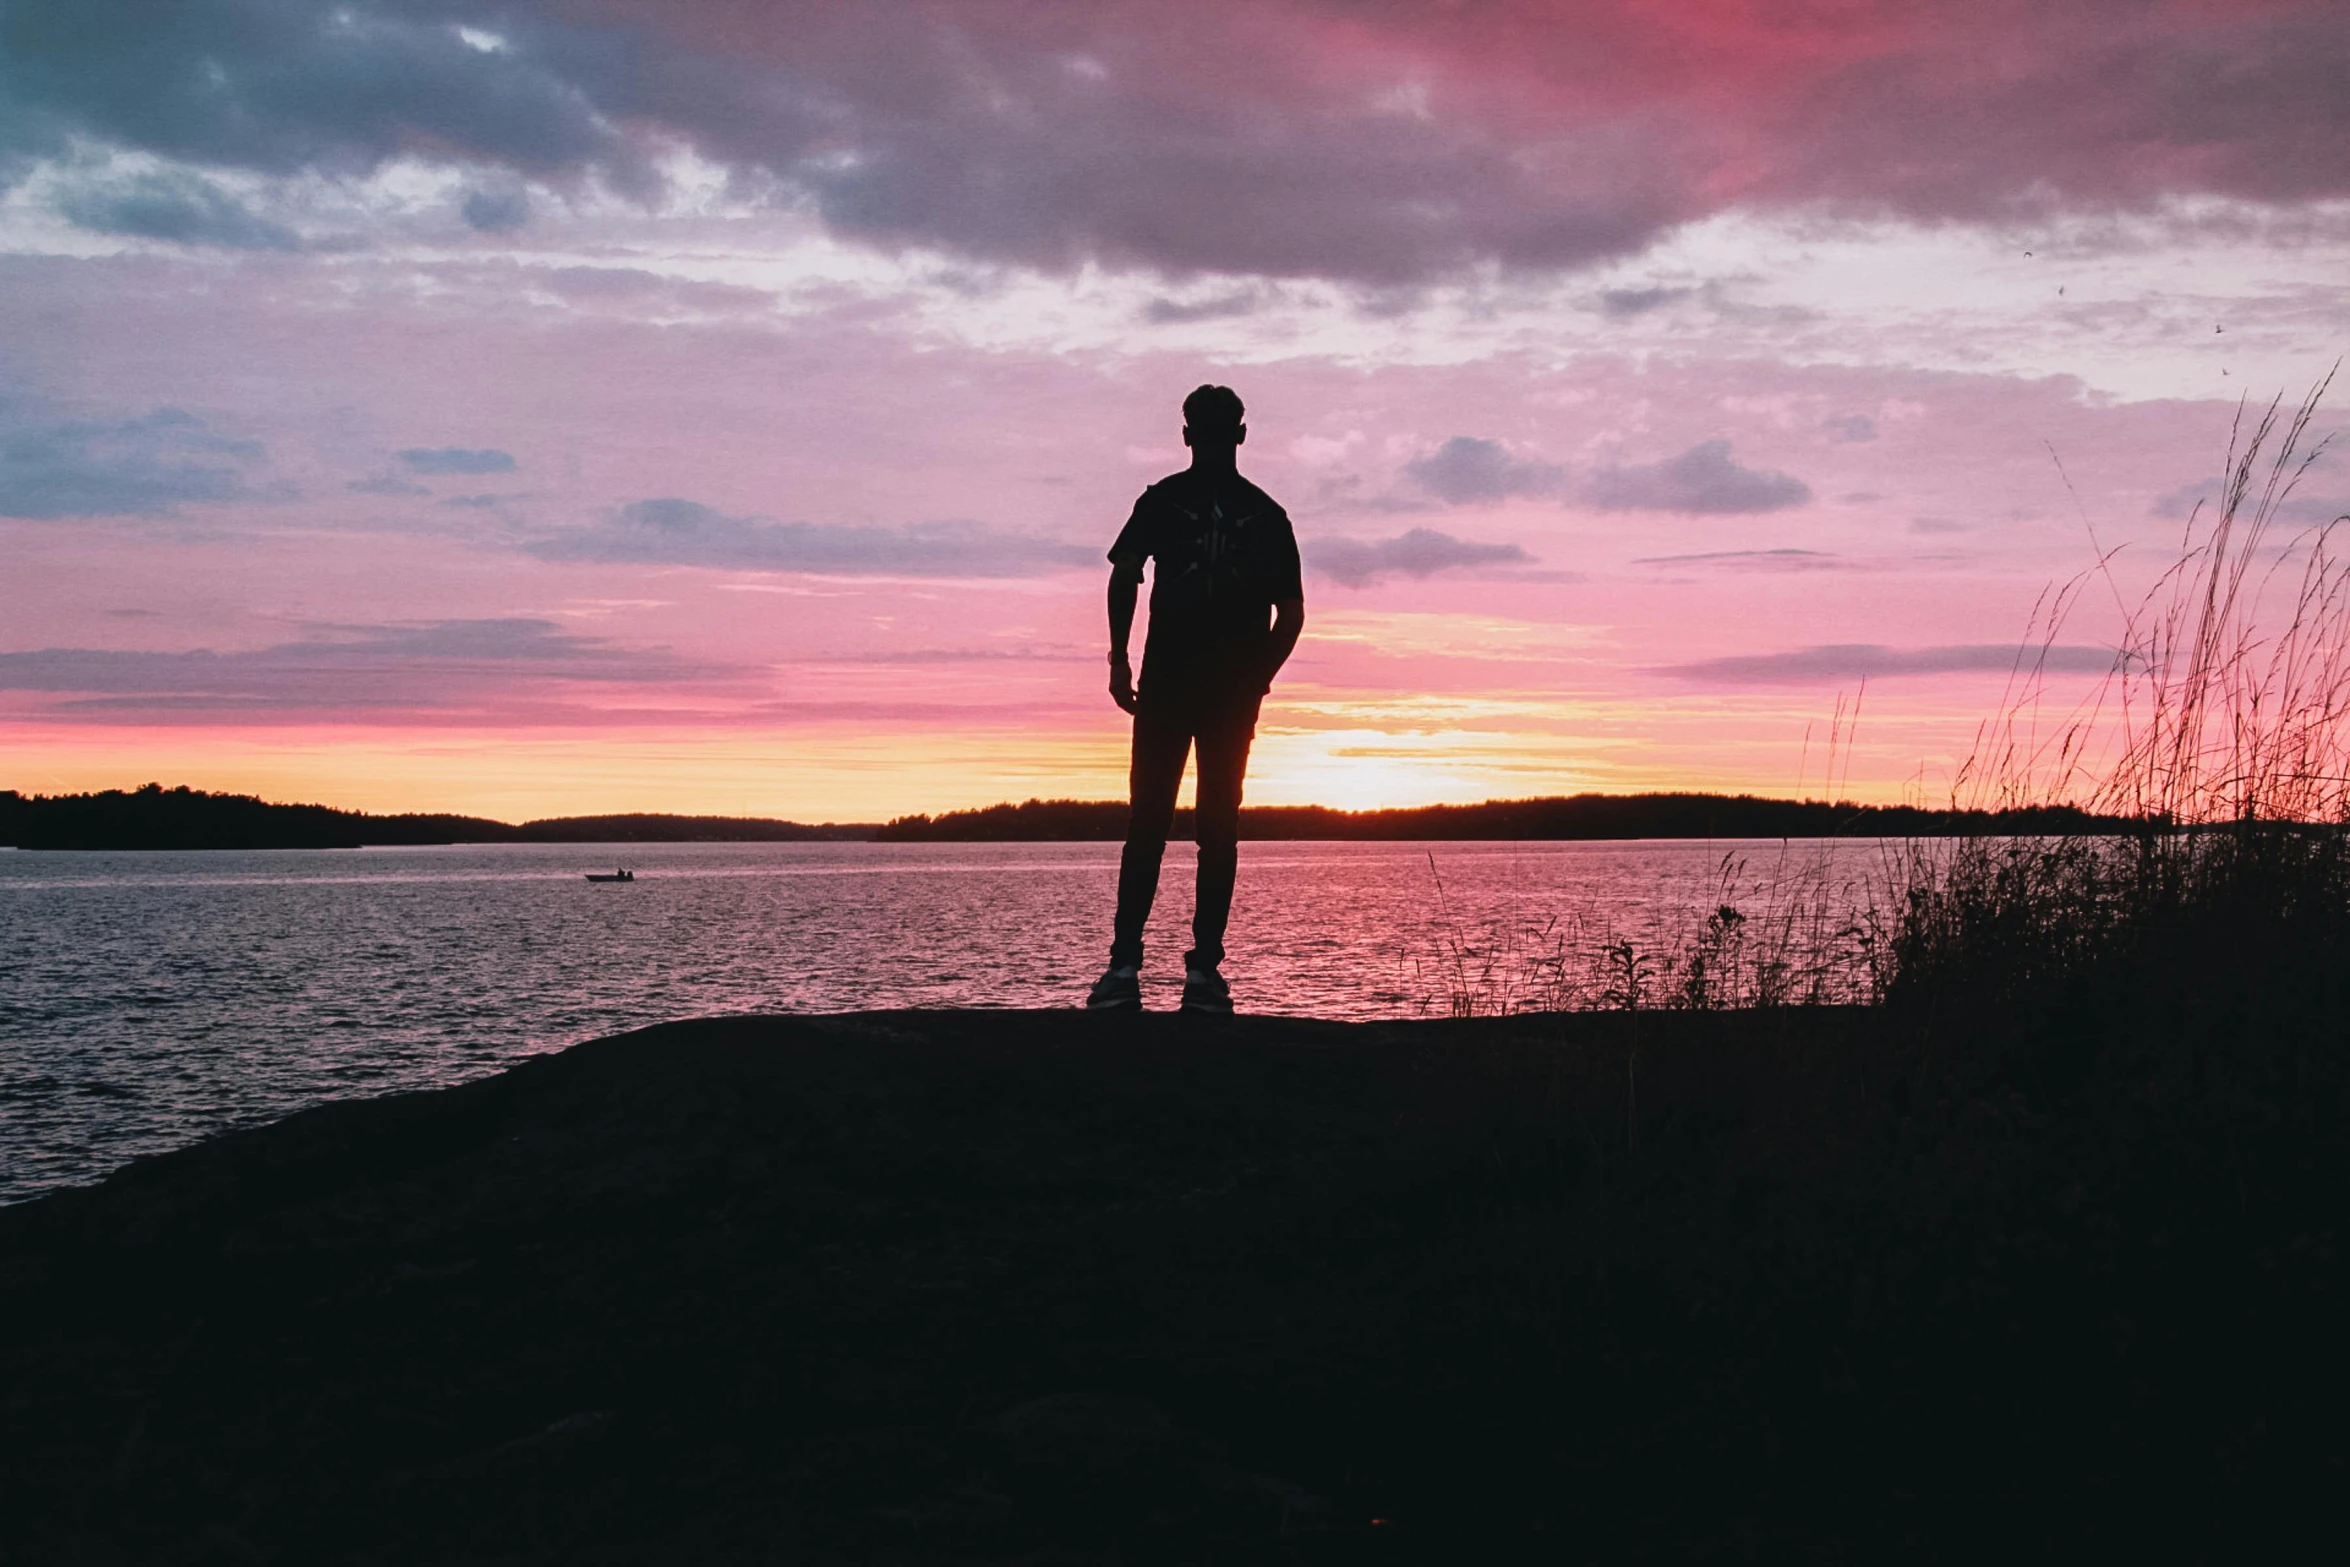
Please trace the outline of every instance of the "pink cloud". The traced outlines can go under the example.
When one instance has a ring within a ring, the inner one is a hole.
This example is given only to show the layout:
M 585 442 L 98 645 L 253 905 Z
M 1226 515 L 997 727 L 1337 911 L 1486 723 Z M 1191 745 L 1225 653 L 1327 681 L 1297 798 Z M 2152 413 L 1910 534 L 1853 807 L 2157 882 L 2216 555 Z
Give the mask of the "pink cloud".
M 666 649 L 629 648 L 533 619 L 507 618 L 398 626 L 321 628 L 303 640 L 244 650 L 155 651 L 60 647 L 0 652 L 0 694 L 36 693 L 35 717 L 103 722 L 407 723 L 544 722 L 550 708 L 571 722 L 642 721 L 629 699 L 597 702 L 591 693 L 659 689 L 675 697 L 742 675 L 740 669 L 679 657 Z
M 360 800 L 391 749 L 514 748 L 476 764 L 498 787 L 581 810 L 672 801 L 836 815 L 1118 787 L 1121 720 L 1103 693 L 1100 554 L 1142 484 L 1173 463 L 1177 400 L 1202 379 L 1237 383 L 1252 406 L 1246 469 L 1291 508 L 1308 553 L 1357 544 L 1361 587 L 1309 584 L 1309 637 L 1268 711 L 1266 798 L 1308 798 L 1379 747 L 1483 747 L 1471 770 L 1414 774 L 1397 761 L 1348 794 L 1700 782 L 1784 788 L 1806 723 L 1863 673 L 1887 790 L 1967 732 L 2001 679 L 1977 650 L 2014 643 L 2036 592 L 2086 565 L 2090 548 L 2050 444 L 2126 579 L 2176 538 L 2157 503 L 2215 468 L 2230 411 L 2218 403 L 2109 402 L 2076 380 L 1777 363 L 1767 358 L 1524 352 L 1449 362 L 1231 361 L 1135 348 L 971 347 L 851 309 L 745 320 L 516 306 L 498 268 L 417 275 L 404 264 L 262 256 L 215 269 L 152 260 L 0 262 L 0 330 L 17 353 L 0 423 L 116 425 L 168 406 L 250 445 L 246 485 L 298 484 L 298 503 L 221 493 L 181 502 L 177 517 L 57 516 L 0 521 L 0 542 L 22 582 L 0 649 L 19 678 L 0 731 L 16 758 L 138 757 L 115 783 L 162 775 L 153 757 L 315 744 L 310 780 L 340 768 Z M 1603 508 L 1586 488 L 1594 472 L 1658 470 L 1714 441 L 1737 472 L 1800 480 L 1811 501 L 1777 509 Z M 720 529 L 722 549 L 552 560 L 532 542 L 600 528 L 645 497 L 682 497 L 755 531 Z M 966 544 L 1048 540 L 1070 565 L 1020 576 L 922 576 L 875 557 L 960 518 Z M 523 621 L 535 629 L 502 651 L 386 642 L 384 629 Z M 753 752 L 777 781 L 773 797 L 718 796 L 709 780 Z M 489 481 L 522 497 L 477 513 L 434 504 Z M 427 495 L 352 491 L 388 473 Z M 816 533 L 773 536 L 756 519 L 802 519 Z M 405 801 L 438 804 L 420 763 Z M 1456 440 L 1454 468 L 1414 473 Z M 768 552 L 815 542 L 834 558 Z
M 1190 6 L 913 0 L 791 7 L 682 3 L 310 7 L 196 0 L 129 30 L 89 7 L 44 31 L 38 49 L 0 47 L 0 93 L 16 106 L 0 137 L 20 169 L 81 142 L 132 147 L 191 167 L 137 178 L 61 168 L 51 205 L 82 228 L 194 245 L 301 249 L 293 215 L 254 210 L 191 168 L 344 175 L 402 156 L 506 171 L 462 202 L 472 229 L 511 236 L 536 220 L 514 177 L 656 195 L 662 150 L 682 142 L 785 202 L 808 202 L 839 235 L 1061 269 L 1083 262 L 1400 283 L 1472 265 L 1575 266 L 1636 251 L 1676 224 L 1735 206 L 1830 201 L 1931 219 L 2015 216 L 2201 192 L 2285 202 L 2350 194 L 2350 23 L 2325 0 L 2218 6 L 2175 0 L 1677 4 L 1640 0 L 1365 8 L 1329 0 L 1205 0 Z

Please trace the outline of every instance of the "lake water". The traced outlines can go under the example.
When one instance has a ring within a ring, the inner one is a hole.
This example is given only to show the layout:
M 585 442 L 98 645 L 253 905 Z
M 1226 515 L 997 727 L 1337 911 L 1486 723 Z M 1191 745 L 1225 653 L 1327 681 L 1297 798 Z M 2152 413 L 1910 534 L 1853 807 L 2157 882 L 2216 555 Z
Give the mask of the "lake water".
M 575 1041 L 669 1019 L 723 1013 L 960 1006 L 1074 1006 L 1105 960 L 1117 845 L 724 844 L 607 848 L 554 845 L 206 853 L 0 853 L 0 1202 L 96 1178 L 129 1159 L 330 1098 L 445 1085 Z M 1886 868 L 1877 846 L 1767 843 L 1245 843 L 1226 972 L 1241 1010 L 1353 1019 L 1624 1002 L 1629 977 L 1649 1004 L 1671 997 L 1711 911 L 1729 901 L 1749 917 L 1734 937 L 1776 930 L 1823 964 L 1792 969 L 1794 989 L 1840 999 L 1865 984 L 1851 921 Z M 1190 915 L 1191 847 L 1176 844 L 1149 935 L 1146 1005 L 1175 1006 Z M 633 885 L 587 883 L 617 855 L 639 873 Z

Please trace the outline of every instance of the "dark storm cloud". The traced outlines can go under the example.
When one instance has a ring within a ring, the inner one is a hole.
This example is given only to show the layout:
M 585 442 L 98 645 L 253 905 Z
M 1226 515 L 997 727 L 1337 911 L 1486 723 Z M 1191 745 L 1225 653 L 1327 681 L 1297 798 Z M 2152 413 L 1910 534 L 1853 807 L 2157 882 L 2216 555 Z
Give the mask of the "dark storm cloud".
M 1454 504 L 1519 495 L 1555 493 L 1564 481 L 1564 469 L 1552 464 L 1515 459 L 1499 442 L 1457 435 L 1447 440 L 1433 455 L 1406 464 L 1406 476 L 1440 499 Z
M 1473 263 L 1568 266 L 1636 250 L 1673 224 L 1730 206 L 1819 202 L 1930 219 L 1997 217 L 2198 192 L 2289 201 L 2350 195 L 2350 22 L 2324 0 L 2244 10 L 2140 0 L 2019 0 L 1977 7 L 1700 7 L 1666 25 L 1640 0 L 1372 8 L 1331 0 L 1165 6 L 996 3 L 760 7 L 704 0 L 618 0 L 591 7 L 489 0 L 15 0 L 0 9 L 0 167 L 93 144 L 132 148 L 191 165 L 279 174 L 366 172 L 398 154 L 652 194 L 659 149 L 679 141 L 853 236 L 1059 268 L 1091 261 L 1404 284 Z M 76 220 L 201 243 L 251 245 L 263 232 L 185 192 L 74 206 Z M 525 202 L 492 183 L 461 204 L 474 226 L 502 233 L 528 216 Z M 1657 308 L 1671 291 L 1626 289 L 1602 298 L 1610 314 Z
M 300 240 L 292 229 L 260 218 L 212 182 L 180 169 L 121 177 L 105 176 L 64 183 L 52 198 L 54 210 L 78 226 L 92 231 L 229 249 L 293 251 L 300 248 Z
M 1655 464 L 1604 469 L 1589 476 L 1581 497 L 1587 504 L 1605 510 L 1652 510 L 1699 514 L 1761 513 L 1801 505 L 1810 500 L 1810 487 L 1790 475 L 1741 467 L 1733 460 L 1731 442 L 1717 439 L 1700 443 L 1680 455 Z
M 881 242 L 941 243 L 989 257 L 1060 269 L 1094 258 L 1174 270 L 1336 276 L 1380 284 L 1414 281 L 1484 259 L 1524 265 L 1574 264 L 1633 251 L 1687 212 L 1669 178 L 1641 179 L 1664 155 L 1627 132 L 1613 164 L 1628 176 L 1551 189 L 1498 147 L 1413 120 L 1372 113 L 1332 113 L 1311 104 L 1257 103 L 1243 116 L 1218 103 L 1171 104 L 1153 94 L 1136 101 L 1061 101 L 1008 125 L 966 84 L 942 105 L 910 122 L 884 125 L 870 153 L 846 163 L 813 163 L 802 176 L 834 229 Z
M 1602 314 L 1612 319 L 1630 319 L 1695 295 L 1698 291 L 1694 288 L 1655 286 L 1640 288 L 1608 290 L 1599 294 L 1599 306 Z
M 259 444 L 216 437 L 197 416 L 165 407 L 140 418 L 117 422 L 61 422 L 0 429 L 0 516 L 42 519 L 97 516 L 157 516 L 191 503 L 221 503 L 254 497 L 247 474 L 265 455 Z
M 1097 551 L 1029 535 L 1001 532 L 976 523 L 942 522 L 893 527 L 816 524 L 731 516 L 701 503 L 674 497 L 632 502 L 590 525 L 527 543 L 527 552 L 548 561 L 657 564 L 817 574 L 968 578 L 1034 576 L 1097 562 Z
M 313 169 L 360 172 L 404 151 L 439 148 L 535 170 L 560 171 L 615 154 L 617 137 L 576 75 L 525 36 L 503 51 L 469 45 L 453 24 L 467 18 L 496 33 L 526 18 L 493 5 L 361 0 L 340 6 L 285 0 L 21 0 L 0 10 L 0 147 L 52 153 L 76 135 L 96 138 L 191 162 L 287 174 Z
M 413 448 L 399 451 L 394 456 L 411 472 L 432 475 L 477 475 L 514 473 L 519 465 L 509 453 L 495 449 L 441 448 Z
M 1395 537 L 1377 541 L 1334 539 L 1318 541 L 1307 550 L 1308 564 L 1318 573 L 1346 587 L 1365 587 L 1396 574 L 1423 579 L 1441 571 L 1482 566 L 1532 564 L 1535 559 L 1518 545 L 1480 543 L 1463 540 L 1433 529 L 1415 528 Z
M 418 625 L 360 628 L 248 651 L 143 652 L 64 648 L 0 654 L 0 689 L 72 696 L 50 711 L 218 710 L 240 712 L 432 708 L 498 699 L 546 683 L 600 686 L 637 686 L 731 674 L 722 666 L 691 663 L 663 650 L 632 649 L 568 632 L 543 619 L 510 618 L 442 621 Z
M 1845 680 L 1966 673 L 2001 673 L 2038 668 L 2054 673 L 2106 673 L 2115 667 L 2116 653 L 2108 648 L 2062 644 L 2043 649 L 1987 644 L 1901 649 L 1872 644 L 1818 645 L 1774 654 L 1732 656 L 1669 667 L 1659 672 L 1691 681 L 1738 685 L 1817 684 Z
M 513 232 L 527 226 L 530 216 L 530 205 L 527 192 L 517 189 L 495 191 L 481 190 L 470 192 L 462 203 L 461 212 L 467 224 L 477 230 L 490 233 Z
M 644 6 L 635 19 L 591 23 L 555 10 L 442 0 L 356 0 L 334 8 L 300 0 L 37 0 L 0 9 L 0 152 L 57 155 L 80 137 L 201 164 L 276 173 L 366 171 L 403 152 L 495 163 L 541 178 L 597 171 L 623 189 L 653 190 L 650 130 L 685 137 L 708 158 L 783 182 L 843 233 L 1059 267 L 1094 257 L 1175 268 L 1408 279 L 1484 257 L 1540 263 L 1623 252 L 1680 214 L 1646 134 L 1609 126 L 1587 150 L 1608 153 L 1609 178 L 1536 178 L 1511 147 L 1319 92 L 1289 102 L 1289 79 L 1233 102 L 1218 64 L 1150 33 L 1165 22 L 1145 12 L 1039 19 L 1007 5 L 945 15 L 913 4 L 882 4 L 808 17 Z M 1113 83 L 1074 65 L 1071 51 L 1093 34 L 1123 32 L 1135 79 Z M 1311 18 L 1250 19 L 1238 11 L 1224 19 L 1237 47 L 1253 32 L 1294 39 Z M 467 205 L 469 219 L 493 229 L 515 214 L 496 200 Z
M 2210 192 L 2272 201 L 2337 196 L 2350 189 L 2350 30 L 2341 7 L 2326 0 L 2240 10 L 2129 0 L 2040 0 L 2031 4 L 1913 12 L 1902 46 L 1867 52 L 1823 77 L 1810 92 L 1758 106 L 1757 127 L 1776 144 L 1777 168 L 1765 184 L 1774 190 L 1885 205 L 1926 217 L 1996 218 L 2073 204 L 2138 203 L 2168 192 Z
M 1144 319 L 1153 324 L 1177 324 L 1241 317 L 1254 313 L 1264 304 L 1264 296 L 1254 290 L 1237 290 L 1215 294 L 1199 300 L 1183 301 L 1162 297 L 1150 299 L 1143 312 Z

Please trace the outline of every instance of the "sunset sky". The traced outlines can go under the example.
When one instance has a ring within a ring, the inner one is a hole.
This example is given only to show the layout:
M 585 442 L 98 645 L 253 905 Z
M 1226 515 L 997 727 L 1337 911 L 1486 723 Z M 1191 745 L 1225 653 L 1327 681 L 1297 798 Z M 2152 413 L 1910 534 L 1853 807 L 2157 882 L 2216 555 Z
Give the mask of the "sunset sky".
M 1250 800 L 1360 807 L 1661 786 L 1822 793 L 1830 716 L 1867 686 L 1856 739 L 1834 755 L 1838 793 L 1936 803 L 2003 682 L 2038 595 L 2111 549 L 2125 595 L 2168 562 L 2193 499 L 2213 492 L 2239 395 L 2299 397 L 2350 345 L 2350 8 L 2167 0 L 1230 4 L 355 0 L 5 0 L 0 48 L 0 786 L 45 793 L 162 780 L 375 810 L 732 812 L 853 821 L 1023 797 L 1122 793 L 1125 722 L 1104 694 L 1103 553 L 1142 486 L 1181 464 L 1179 400 L 1202 380 L 1233 384 L 1251 408 L 1242 469 L 1289 507 L 1307 559 L 1307 633 L 1260 730 Z M 2102 589 L 2063 628 L 2052 658 L 2063 690 L 2105 668 L 2117 625 Z M 2350 459 L 2327 457 L 2293 502 L 2302 524 L 2350 511 Z

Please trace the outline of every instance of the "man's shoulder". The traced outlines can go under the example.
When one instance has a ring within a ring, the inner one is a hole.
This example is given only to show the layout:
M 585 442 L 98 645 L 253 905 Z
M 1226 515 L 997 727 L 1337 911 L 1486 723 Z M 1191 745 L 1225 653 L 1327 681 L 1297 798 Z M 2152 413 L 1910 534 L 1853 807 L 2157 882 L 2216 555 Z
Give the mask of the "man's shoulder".
M 1249 506 L 1286 516 L 1286 511 L 1270 494 L 1243 475 L 1232 473 L 1210 476 L 1193 469 L 1184 469 L 1171 474 L 1147 487 L 1143 500 L 1175 503 L 1191 509 L 1212 490 L 1223 496 L 1227 502 L 1235 498 L 1245 501 Z
M 1136 503 L 1137 514 L 1189 514 L 1197 509 L 1199 487 L 1197 477 L 1191 470 L 1180 470 L 1147 485 Z
M 1285 508 L 1267 492 L 1250 481 L 1243 479 L 1242 483 L 1246 490 L 1259 505 L 1286 523 L 1288 517 Z

